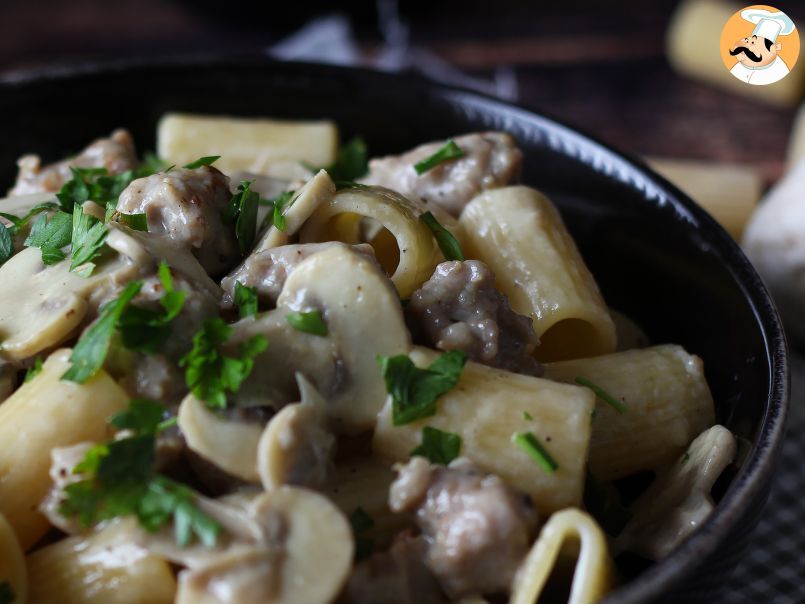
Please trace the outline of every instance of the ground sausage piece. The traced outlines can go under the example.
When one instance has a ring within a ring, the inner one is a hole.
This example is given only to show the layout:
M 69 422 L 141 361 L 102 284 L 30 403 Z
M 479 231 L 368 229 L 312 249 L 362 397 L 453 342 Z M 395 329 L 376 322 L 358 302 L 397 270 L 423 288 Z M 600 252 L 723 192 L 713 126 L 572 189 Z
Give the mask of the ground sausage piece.
M 233 266 L 240 256 L 233 228 L 225 224 L 222 215 L 231 198 L 228 178 L 214 167 L 204 166 L 196 169 L 177 168 L 135 180 L 121 193 L 117 207 L 120 212 L 127 214 L 146 214 L 149 232 L 166 235 L 179 244 L 192 251 L 206 271 L 213 276 L 219 275 Z
M 90 168 L 104 168 L 112 175 L 137 168 L 138 163 L 133 141 L 128 131 L 120 129 L 113 132 L 109 138 L 96 140 L 75 157 L 42 167 L 40 158 L 35 155 L 25 155 L 18 160 L 19 171 L 15 185 L 9 192 L 9 197 L 33 193 L 56 192 L 68 181 L 72 178 L 71 167 Z
M 425 561 L 447 595 L 453 599 L 468 595 L 505 593 L 509 590 L 517 569 L 527 553 L 537 521 L 536 513 L 528 496 L 506 485 L 499 477 L 482 473 L 467 458 L 457 458 L 448 467 L 432 465 L 423 457 L 413 457 L 409 463 L 399 469 L 399 476 L 390 488 L 390 506 L 393 512 L 415 511 L 417 524 L 429 543 Z
M 538 341 L 530 319 L 513 311 L 505 295 L 495 289 L 495 275 L 484 263 L 474 260 L 462 261 L 450 261 L 439 264 L 430 279 L 412 295 L 406 309 L 406 315 L 415 333 L 419 333 L 432 345 L 442 350 L 463 350 L 471 360 L 518 373 L 542 376 L 542 367 L 531 355 Z
M 222 306 L 228 309 L 234 307 L 235 287 L 236 282 L 256 290 L 261 306 L 267 309 L 274 307 L 288 276 L 299 263 L 316 253 L 332 247 L 346 245 L 339 242 L 313 243 L 285 245 L 253 253 L 239 266 L 221 281 L 221 286 L 224 291 Z M 374 259 L 373 253 L 368 245 L 355 246 L 355 249 Z
M 437 581 L 424 563 L 428 547 L 427 541 L 422 537 L 414 537 L 404 534 L 397 538 L 388 551 L 377 553 L 357 564 L 351 574 L 343 596 L 339 603 L 344 604 L 373 604 L 380 602 L 387 604 L 442 604 L 446 600 Z
M 444 141 L 425 144 L 401 155 L 374 159 L 369 164 L 369 175 L 362 181 L 367 184 L 383 186 L 394 190 L 409 198 L 418 198 L 427 203 L 434 203 L 453 215 L 458 216 L 469 201 L 483 190 L 504 186 L 516 180 L 519 176 L 522 160 L 522 154 L 509 134 L 498 132 L 485 132 L 459 136 L 453 140 L 466 153 L 463 157 L 445 162 L 420 175 L 413 169 L 416 163 L 433 155 L 444 145 Z

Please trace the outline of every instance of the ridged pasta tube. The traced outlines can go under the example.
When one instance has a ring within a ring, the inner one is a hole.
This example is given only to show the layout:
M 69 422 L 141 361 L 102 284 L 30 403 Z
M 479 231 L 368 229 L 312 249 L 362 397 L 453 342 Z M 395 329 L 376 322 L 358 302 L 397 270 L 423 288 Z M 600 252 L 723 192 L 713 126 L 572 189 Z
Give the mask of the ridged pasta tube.
M 389 272 L 400 297 L 406 298 L 426 280 L 431 276 L 435 267 L 443 258 L 429 229 L 418 217 L 428 209 L 419 202 L 413 202 L 388 189 L 361 185 L 339 191 L 330 202 L 322 204 L 302 228 L 300 238 L 303 243 L 334 240 L 352 244 L 361 243 L 360 231 L 362 218 L 370 218 L 381 224 L 396 239 L 396 250 L 387 245 L 375 247 L 379 262 Z M 388 255 L 398 250 L 399 260 L 395 263 Z
M 628 351 L 593 358 L 553 363 L 545 366 L 545 378 L 572 383 L 579 377 L 585 378 L 627 406 L 622 414 L 603 401 L 598 399 L 592 430 L 589 458 L 590 469 L 597 478 L 608 481 L 646 470 L 655 470 L 671 462 L 684 451 L 692 440 L 715 421 L 713 400 L 705 378 L 701 358 L 688 353 L 679 345 L 662 345 L 644 349 Z
M 610 591 L 614 583 L 613 563 L 608 552 L 606 538 L 596 522 L 587 514 L 577 509 L 567 509 L 556 513 L 549 519 L 517 573 L 509 604 L 535 604 L 539 601 L 552 570 L 556 567 L 561 557 L 568 556 L 576 560 L 568 604 L 596 604 Z
M 242 118 L 170 113 L 162 117 L 157 128 L 158 154 L 164 160 L 181 166 L 204 156 L 221 155 L 214 166 L 225 172 L 243 171 L 281 178 L 297 174 L 299 162 L 315 166 L 329 165 L 337 159 L 338 133 L 336 125 L 330 120 L 310 121 L 294 121 L 258 118 Z
M 497 288 L 506 294 L 512 307 L 516 312 L 530 317 L 541 342 L 534 355 L 544 361 L 570 359 L 614 352 L 616 344 L 615 327 L 593 277 L 584 262 L 554 205 L 539 191 L 523 186 L 514 186 L 483 192 L 466 206 L 459 221 L 464 239 L 464 252 L 467 257 L 482 260 L 495 272 Z
M 50 453 L 53 448 L 64 447 L 86 441 L 103 441 L 108 439 L 107 417 L 127 407 L 129 396 L 102 370 L 83 385 L 59 380 L 69 367 L 70 350 L 60 350 L 52 353 L 43 366 L 41 373 L 28 383 L 23 385 L 0 406 L 0 513 L 4 514 L 13 527 L 24 550 L 28 549 L 46 533 L 49 527 L 48 520 L 36 510 L 51 486 L 49 471 L 51 463 Z
M 394 426 L 392 422 L 392 406 L 390 398 L 379 415 L 373 443 L 375 453 L 397 462 L 409 459 L 411 451 L 420 444 L 422 427 L 430 426 L 460 435 L 463 442 L 461 455 L 470 459 L 482 470 L 496 474 L 510 484 L 531 495 L 540 513 L 548 514 L 569 506 L 579 505 L 581 501 L 590 432 L 590 415 L 594 405 L 594 394 L 587 389 L 496 369 L 468 361 L 457 386 L 439 399 L 437 414 L 406 425 Z M 525 451 L 511 442 L 514 435 L 531 431 L 559 465 L 553 473 L 544 472 Z M 426 367 L 439 356 L 435 351 L 417 347 L 409 356 L 418 367 Z
M 29 555 L 27 561 L 30 580 L 30 602 L 40 604 L 173 604 L 176 590 L 176 582 L 168 562 L 131 542 L 130 531 L 126 525 L 130 520 L 117 521 L 100 531 L 85 537 L 70 537 L 47 546 Z

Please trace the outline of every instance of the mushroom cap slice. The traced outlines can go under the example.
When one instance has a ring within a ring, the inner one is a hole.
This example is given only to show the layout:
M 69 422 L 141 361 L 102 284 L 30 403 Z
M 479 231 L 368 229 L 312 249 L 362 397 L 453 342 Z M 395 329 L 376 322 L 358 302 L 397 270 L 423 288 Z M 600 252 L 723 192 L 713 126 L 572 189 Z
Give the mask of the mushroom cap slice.
M 386 387 L 376 361 L 377 356 L 404 354 L 410 350 L 410 336 L 403 319 L 402 310 L 396 291 L 375 262 L 349 248 L 339 246 L 326 249 L 307 258 L 290 274 L 277 301 L 277 313 L 320 311 L 328 329 L 327 339 L 334 343 L 345 378 L 331 391 L 319 388 L 328 403 L 328 413 L 335 431 L 352 434 L 371 429 L 386 398 Z
M 257 446 L 264 428 L 259 424 L 231 420 L 218 415 L 206 407 L 204 403 L 190 393 L 181 403 L 178 413 L 178 425 L 185 437 L 189 448 L 213 464 L 230 474 L 248 482 L 259 483 L 260 477 L 257 471 Z
M 180 574 L 176 604 L 222 604 L 226 603 L 249 604 L 326 604 L 333 601 L 342 589 L 352 566 L 354 542 L 349 524 L 343 513 L 325 497 L 309 490 L 292 487 L 282 487 L 274 491 L 260 495 L 252 503 L 247 512 L 264 527 L 264 538 L 258 543 L 238 545 L 226 551 L 209 563 Z
M 296 376 L 301 395 L 302 402 L 285 406 L 269 421 L 259 441 L 257 456 L 257 468 L 263 487 L 267 490 L 273 490 L 285 484 L 313 487 L 319 487 L 325 483 L 335 447 L 335 438 L 327 428 L 326 402 L 311 383 L 300 372 Z
M 70 263 L 66 260 L 50 266 L 43 265 L 40 248 L 30 247 L 21 251 L 0 267 L 0 283 L 4 284 L 0 290 L 0 355 L 12 360 L 21 360 L 57 346 L 69 337 L 80 325 L 91 306 L 88 300 L 93 291 L 110 281 L 125 282 L 137 277 L 137 266 L 127 257 L 117 254 L 98 262 L 97 268 L 89 278 L 84 278 L 69 270 Z

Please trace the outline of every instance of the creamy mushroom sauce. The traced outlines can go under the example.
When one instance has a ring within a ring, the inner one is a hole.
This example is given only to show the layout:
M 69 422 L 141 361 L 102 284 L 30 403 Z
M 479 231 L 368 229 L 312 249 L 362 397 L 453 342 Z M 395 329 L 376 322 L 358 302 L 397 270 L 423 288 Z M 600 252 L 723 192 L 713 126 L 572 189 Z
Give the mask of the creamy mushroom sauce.
M 125 550 L 165 565 L 175 602 L 389 603 L 535 601 L 520 568 L 554 510 L 539 495 L 542 489 L 569 490 L 568 497 L 601 521 L 602 558 L 624 550 L 659 560 L 713 511 L 712 485 L 735 455 L 735 439 L 719 425 L 696 438 L 681 427 L 652 486 L 628 510 L 614 486 L 595 484 L 560 464 L 563 420 L 543 416 L 538 398 L 511 421 L 505 388 L 540 389 L 539 336 L 531 317 L 517 313 L 497 286 L 494 271 L 466 248 L 457 218 L 479 192 L 515 184 L 523 157 L 511 135 L 495 132 L 463 135 L 448 144 L 433 142 L 398 156 L 376 159 L 349 177 L 365 184 L 337 182 L 334 173 L 287 161 L 300 180 L 286 181 L 257 174 L 219 172 L 212 158 L 183 167 L 161 166 L 140 172 L 131 136 L 121 129 L 72 158 L 43 167 L 38 156 L 22 157 L 18 181 L 0 205 L 0 228 L 8 228 L 11 253 L 0 251 L 0 434 L 50 391 L 48 384 L 65 382 L 46 360 L 55 349 L 72 348 L 72 366 L 101 354 L 93 373 L 110 375 L 135 408 L 156 410 L 158 424 L 116 418 L 105 429 L 109 443 L 64 440 L 36 444 L 52 462 L 49 475 L 29 478 L 47 485 L 45 497 L 34 501 L 51 526 L 46 536 L 12 524 L 21 542 L 27 542 L 31 569 L 43 563 L 37 553 L 68 535 L 86 540 L 102 534 L 109 561 Z M 110 507 L 116 480 L 88 462 L 95 451 L 110 467 L 114 446 L 139 440 L 154 448 L 148 455 L 142 486 L 129 476 L 137 498 L 164 486 L 174 498 L 157 500 L 171 512 L 158 522 L 140 501 L 127 501 L 122 512 Z M 666 410 L 640 400 L 610 402 L 604 388 L 576 382 L 562 386 L 590 418 L 593 440 L 601 422 L 662 430 Z M 501 436 L 495 432 L 495 413 L 464 431 L 458 418 L 482 412 L 461 369 L 468 360 L 498 368 Z M 73 214 L 72 248 L 63 246 L 64 260 L 44 263 L 45 245 L 31 245 L 32 233 L 59 213 Z M 97 216 L 105 237 L 87 275 L 70 266 L 85 234 L 75 226 L 81 213 Z M 601 598 L 617 578 L 609 570 L 573 578 L 572 603 L 579 583 Z M 8 467 L 0 452 L 0 515 L 12 516 L 9 473 L 28 473 L 28 467 Z M 518 484 L 503 479 L 468 442 L 497 448 Z M 418 345 L 447 353 L 427 371 L 414 367 L 406 357 Z M 104 571 L 80 563 L 58 589 L 76 590 Z M 87 519 L 68 505 L 82 483 L 98 496 Z M 123 188 L 105 199 L 92 186 L 100 178 L 123 178 Z M 19 590 L 17 602 L 41 588 L 0 572 L 0 580 Z M 140 288 L 112 322 L 108 311 L 134 282 Z M 397 455 L 388 443 L 412 433 L 418 445 Z M 460 406 L 438 425 L 445 392 Z M 92 388 L 92 378 L 68 383 L 72 389 Z M 705 383 L 705 413 L 712 425 L 712 404 Z M 395 415 L 381 436 L 380 412 Z M 62 193 L 84 204 L 84 209 L 64 203 Z M 700 366 L 681 370 L 701 380 Z M 589 433 L 577 453 L 587 456 Z M 631 447 L 625 435 L 612 447 Z M 540 280 L 528 290 L 550 289 Z M 82 345 L 96 337 L 92 354 Z M 96 340 L 105 324 L 109 339 Z M 17 224 L 31 210 L 40 215 Z M 176 543 L 182 529 L 191 537 Z

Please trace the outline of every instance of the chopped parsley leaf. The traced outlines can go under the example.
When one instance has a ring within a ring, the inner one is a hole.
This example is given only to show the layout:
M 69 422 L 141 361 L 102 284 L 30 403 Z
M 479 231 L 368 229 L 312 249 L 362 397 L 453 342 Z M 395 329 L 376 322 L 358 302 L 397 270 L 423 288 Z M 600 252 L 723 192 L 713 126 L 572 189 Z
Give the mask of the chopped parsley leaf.
M 0 212 L 0 216 L 12 223 L 11 230 L 11 234 L 14 235 L 18 233 L 30 223 L 35 217 L 44 212 L 58 208 L 57 204 L 53 202 L 44 202 L 34 206 L 22 217 L 18 217 L 14 215 L 2 212 Z
M 156 310 L 133 305 L 127 306 L 122 313 L 119 323 L 123 345 L 127 348 L 150 354 L 154 353 L 161 349 L 170 336 L 171 332 L 171 322 L 176 318 L 183 308 L 186 296 L 185 291 L 175 291 L 169 266 L 165 262 L 161 262 L 158 269 L 158 275 L 164 292 L 159 302 L 162 310 Z
M 308 312 L 294 312 L 286 315 L 287 322 L 295 329 L 299 331 L 325 337 L 328 335 L 328 328 L 319 310 L 315 310 Z
M 217 156 L 204 156 L 183 166 L 183 168 L 188 169 L 196 169 L 205 166 L 210 166 L 222 156 L 215 155 Z
M 193 337 L 193 349 L 179 361 L 179 365 L 185 368 L 185 379 L 188 387 L 195 396 L 209 407 L 215 409 L 225 409 L 227 404 L 227 392 L 234 393 L 238 391 L 242 384 L 252 371 L 255 357 L 267 348 L 268 342 L 264 336 L 256 335 L 240 345 L 239 358 L 228 357 L 221 352 L 220 347 L 231 336 L 232 328 L 219 318 L 205 320 L 200 331 Z
M 24 377 L 24 383 L 27 383 L 33 380 L 41 372 L 43 367 L 43 363 L 41 357 L 36 357 L 33 367 L 28 368 Z
M 516 434 L 512 436 L 512 442 L 521 448 L 531 457 L 535 460 L 545 473 L 550 474 L 554 473 L 559 468 L 558 464 L 543 445 L 542 445 L 534 434 L 530 432 L 525 432 Z
M 410 456 L 420 456 L 424 457 L 434 464 L 442 464 L 446 465 L 459 456 L 462 444 L 462 438 L 457 434 L 442 431 L 436 428 L 425 426 L 422 431 L 422 439 L 421 444 L 411 451 Z
M 429 228 L 437 242 L 442 253 L 447 260 L 451 260 L 464 261 L 464 256 L 459 243 L 453 234 L 437 221 L 429 210 L 420 216 L 420 220 Z
M 444 145 L 432 155 L 418 162 L 413 166 L 418 176 L 426 172 L 447 161 L 465 156 L 465 152 L 451 139 L 448 139 Z
M 368 173 L 368 154 L 367 147 L 363 139 L 359 137 L 354 137 L 341 147 L 338 152 L 336 160 L 333 164 L 323 168 L 335 183 L 353 181 L 364 176 Z M 319 170 L 316 168 L 311 168 L 315 173 Z
M 13 227 L 7 227 L 0 223 L 0 267 L 14 255 L 14 244 L 12 234 Z
M 267 201 L 273 205 L 273 210 L 265 218 L 264 226 L 271 224 L 281 231 L 286 230 L 286 219 L 284 213 L 284 209 L 291 206 L 294 200 L 295 191 L 287 191 L 275 198 Z
M 64 255 L 61 249 L 70 243 L 72 235 L 72 226 L 73 220 L 71 215 L 62 211 L 58 211 L 49 218 L 46 214 L 41 214 L 34 222 L 30 232 L 24 243 L 27 247 L 39 247 L 42 251 L 42 259 L 44 264 L 49 265 L 54 264 L 64 259 Z
M 72 257 L 70 265 L 70 270 L 83 277 L 89 277 L 96 265 L 91 261 L 99 257 L 109 231 L 104 223 L 89 214 L 83 212 L 81 206 L 75 205 L 72 218 Z
M 239 310 L 239 318 L 244 318 L 256 315 L 258 311 L 258 298 L 256 289 L 243 285 L 240 281 L 236 281 L 234 291 L 234 301 Z
M 393 424 L 397 427 L 435 414 L 438 398 L 455 387 L 458 382 L 467 358 L 465 353 L 456 350 L 444 353 L 426 369 L 418 368 L 407 355 L 398 355 L 390 357 L 378 356 L 377 358 L 388 392 L 392 397 Z
M 253 246 L 257 231 L 257 212 L 261 201 L 258 193 L 250 189 L 251 181 L 242 181 L 238 187 L 237 191 L 230 201 L 225 211 L 225 216 L 230 223 L 234 225 L 236 238 L 242 255 L 247 255 Z
M 82 526 L 89 526 L 102 520 L 121 516 L 134 515 L 146 530 L 154 532 L 173 518 L 176 542 L 182 547 L 188 545 L 194 533 L 207 548 L 215 545 L 221 527 L 197 507 L 194 500 L 196 494 L 188 488 L 154 472 L 157 420 L 164 412 L 164 407 L 154 402 L 135 399 L 127 410 L 110 418 L 114 425 L 133 431 L 132 435 L 92 447 L 72 472 L 87 476 L 65 488 L 65 498 L 60 508 L 62 515 L 77 517 Z
M 593 391 L 597 397 L 605 402 L 615 409 L 617 412 L 622 414 L 627 412 L 628 408 L 625 403 L 617 399 L 602 388 L 588 379 L 578 375 L 575 380 L 576 383 Z
M 361 507 L 358 507 L 350 514 L 349 519 L 355 538 L 355 556 L 356 560 L 360 560 L 370 555 L 374 547 L 374 540 L 361 534 L 373 527 L 375 523 L 371 516 Z
M 105 305 L 101 310 L 98 319 L 83 333 L 72 351 L 70 358 L 71 367 L 61 376 L 61 380 L 67 380 L 82 384 L 95 375 L 102 366 L 108 353 L 112 338 L 121 316 L 129 303 L 139 292 L 143 282 L 135 281 L 128 284 L 119 297 Z
M 526 421 L 531 421 L 534 419 L 532 415 L 529 412 L 525 411 L 523 413 L 523 419 L 528 420 Z

